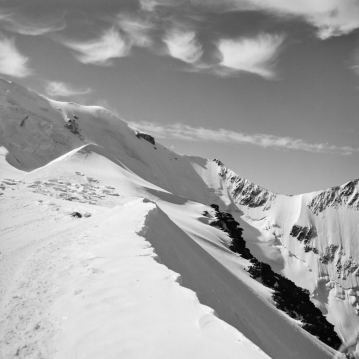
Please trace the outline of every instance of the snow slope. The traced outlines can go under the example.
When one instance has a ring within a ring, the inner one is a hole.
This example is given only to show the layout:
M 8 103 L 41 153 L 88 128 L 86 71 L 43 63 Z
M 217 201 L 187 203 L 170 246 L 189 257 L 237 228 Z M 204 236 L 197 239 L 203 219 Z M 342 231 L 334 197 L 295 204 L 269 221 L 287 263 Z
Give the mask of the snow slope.
M 144 266 L 137 269 L 133 262 L 111 260 L 110 252 L 124 252 L 143 235 L 150 242 L 166 267 L 180 274 L 184 285 L 196 293 L 200 302 L 214 309 L 229 326 L 211 316 L 209 321 L 204 320 L 202 348 L 228 331 L 228 341 L 217 340 L 215 349 L 200 352 L 214 354 L 218 350 L 233 358 L 239 337 L 248 358 L 264 355 L 257 346 L 273 358 L 325 358 L 334 356 L 334 351 L 301 329 L 298 324 L 274 307 L 269 289 L 250 278 L 244 270 L 250 263 L 228 250 L 229 239 L 226 234 L 208 225 L 203 214 L 209 204 L 216 203 L 223 210 L 230 211 L 244 229 L 244 236 L 251 251 L 259 260 L 269 263 L 273 269 L 311 291 L 315 303 L 335 326 L 347 345 L 354 351 L 359 325 L 357 313 L 358 281 L 358 183 L 354 181 L 337 189 L 295 196 L 279 195 L 266 190 L 236 175 L 217 160 L 210 161 L 197 157 L 179 155 L 157 143 L 155 139 L 132 128 L 103 108 L 82 106 L 50 100 L 16 84 L 0 80 L 0 145 L 4 147 L 1 165 L 7 167 L 8 179 L 18 175 L 21 182 L 6 180 L 3 184 L 1 251 L 2 308 L 15 314 L 2 319 L 7 355 L 19 349 L 29 357 L 39 353 L 62 357 L 86 357 L 97 350 L 104 352 L 103 342 L 112 348 L 106 357 L 113 352 L 126 357 L 138 357 L 142 353 L 138 343 L 143 341 L 129 322 L 148 328 L 160 310 L 141 301 L 131 315 L 126 310 L 131 303 L 116 300 L 120 297 L 113 273 L 128 271 L 128 277 L 116 274 L 126 291 L 132 288 L 133 278 L 143 276 L 145 282 L 137 294 L 141 299 L 151 282 L 163 303 L 190 292 L 173 284 L 166 286 L 161 279 L 154 279 Z M 154 334 L 145 351 L 159 358 L 175 348 L 181 356 L 198 357 L 195 346 L 189 353 L 174 338 L 183 335 L 189 349 L 197 329 L 203 325 L 196 320 L 206 311 L 192 295 L 191 303 L 199 308 L 189 314 L 189 328 L 181 325 L 182 312 L 173 313 L 168 305 L 168 319 L 142 333 L 146 336 Z M 28 349 L 29 332 L 25 324 L 18 333 L 14 328 L 19 325 L 19 318 L 27 315 L 32 317 L 25 322 L 36 326 L 35 321 L 49 318 L 33 349 Z M 177 319 L 183 334 L 171 332 L 165 351 L 159 353 L 155 342 L 165 335 L 159 328 L 171 326 L 169 318 Z M 86 272 L 79 263 L 83 261 L 89 267 L 99 247 L 106 253 L 106 263 L 96 273 Z M 130 351 L 118 353 L 113 337 L 106 331 L 129 331 L 128 337 L 121 342 Z M 79 296 L 71 297 L 72 283 L 93 284 L 84 300 L 77 302 Z M 22 280 L 35 270 L 45 278 L 29 287 Z M 109 287 L 109 296 L 102 296 L 102 281 L 92 281 L 93 274 L 102 274 Z M 126 325 L 108 319 L 129 314 Z M 129 248 L 128 256 L 142 256 L 140 247 Z M 70 212 L 91 213 L 89 218 L 73 218 Z M 59 312 L 71 311 L 73 320 L 64 321 Z M 114 309 L 108 315 L 104 313 L 106 305 L 107 297 Z M 49 293 L 37 300 L 35 294 L 38 289 Z M 104 331 L 94 330 L 96 321 L 103 323 Z M 93 321 L 90 317 L 96 305 L 100 308 Z M 60 256 L 67 260 L 67 267 L 55 260 Z M 116 238 L 122 238 L 124 242 L 116 247 Z M 48 251 L 42 252 L 41 242 L 46 244 Z M 53 273 L 63 271 L 64 276 L 58 277 Z M 153 273 L 157 272 L 158 263 L 154 262 Z M 87 231 L 89 238 L 82 236 L 81 231 Z M 22 290 L 26 295 L 19 299 Z M 66 243 L 58 248 L 56 243 Z M 99 339 L 87 341 L 86 337 Z
M 41 239 L 34 238 L 38 233 L 30 224 L 22 226 L 27 238 L 22 238 L 21 246 L 6 255 L 5 260 L 9 260 L 26 251 L 26 258 L 17 270 L 2 302 L 3 315 L 8 318 L 1 325 L 1 357 L 92 358 L 137 358 L 141 357 L 156 358 L 184 358 L 202 358 L 235 357 L 240 352 L 247 358 L 268 358 L 261 350 L 232 327 L 216 317 L 212 309 L 199 303 L 195 293 L 178 285 L 181 277 L 156 261 L 153 247 L 135 232 L 141 229 L 146 214 L 154 207 L 154 203 L 138 201 L 130 206 L 124 206 L 100 213 L 83 222 L 65 217 L 61 212 L 68 209 L 60 204 L 60 212 L 52 216 L 57 223 L 55 232 Z M 33 197 L 25 198 L 14 197 L 27 204 L 29 208 L 21 213 L 29 215 L 29 210 L 34 211 Z M 38 207 L 37 220 L 43 225 L 39 216 L 43 206 L 52 208 L 50 204 L 43 202 Z

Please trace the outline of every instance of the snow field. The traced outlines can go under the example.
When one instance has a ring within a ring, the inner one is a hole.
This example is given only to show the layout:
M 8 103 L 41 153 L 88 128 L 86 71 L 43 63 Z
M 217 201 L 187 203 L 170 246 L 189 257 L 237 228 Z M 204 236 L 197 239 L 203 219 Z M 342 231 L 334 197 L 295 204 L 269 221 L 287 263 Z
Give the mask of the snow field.
M 1 354 L 4 359 L 16 356 L 26 358 L 50 357 L 57 358 L 169 358 L 232 358 L 242 355 L 246 358 L 269 358 L 260 349 L 235 329 L 216 317 L 213 310 L 200 304 L 195 293 L 179 285 L 180 276 L 156 261 L 157 256 L 150 244 L 143 237 L 143 227 L 146 216 L 156 206 L 151 202 L 138 200 L 130 205 L 117 207 L 102 212 L 87 219 L 62 218 L 62 223 L 57 224 L 56 234 L 34 242 L 24 237 L 22 245 L 31 247 L 23 258 L 24 262 L 12 276 L 2 303 L 1 334 Z M 29 222 L 22 228 L 31 239 L 39 227 Z M 7 249 L 7 255 L 16 257 L 23 248 L 19 246 Z M 42 216 L 42 211 L 36 214 Z

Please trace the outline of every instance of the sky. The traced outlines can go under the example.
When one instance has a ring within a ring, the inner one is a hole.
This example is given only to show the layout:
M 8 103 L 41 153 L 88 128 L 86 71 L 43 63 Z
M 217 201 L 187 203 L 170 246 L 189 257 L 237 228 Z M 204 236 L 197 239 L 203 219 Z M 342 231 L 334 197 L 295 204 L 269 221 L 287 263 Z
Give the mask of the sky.
M 275 192 L 293 194 L 316 191 L 344 183 L 359 176 L 359 0 L 70 0 L 0 0 L 0 77 L 19 83 L 53 99 L 105 107 L 133 126 L 155 136 L 157 140 L 178 153 L 218 159 L 239 175 Z

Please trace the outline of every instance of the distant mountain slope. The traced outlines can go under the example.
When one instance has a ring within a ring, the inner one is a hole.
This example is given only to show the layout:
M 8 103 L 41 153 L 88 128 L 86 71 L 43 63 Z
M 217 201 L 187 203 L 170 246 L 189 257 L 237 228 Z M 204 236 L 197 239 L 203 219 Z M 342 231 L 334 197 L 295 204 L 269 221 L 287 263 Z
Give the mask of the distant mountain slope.
M 358 179 L 335 188 L 294 196 L 273 193 L 237 175 L 218 160 L 209 160 L 198 157 L 180 155 L 166 148 L 150 136 L 128 126 L 128 124 L 101 107 L 80 105 L 50 100 L 17 84 L 0 79 L 0 145 L 7 149 L 6 161 L 19 170 L 32 171 L 25 178 L 34 182 L 38 176 L 55 171 L 57 178 L 61 178 L 63 171 L 80 171 L 81 162 L 94 177 L 105 171 L 109 177 L 108 185 L 112 187 L 120 181 L 127 196 L 134 191 L 143 193 L 148 197 L 185 203 L 189 200 L 208 205 L 213 203 L 218 204 L 220 208 L 231 212 L 244 229 L 243 235 L 252 253 L 261 261 L 270 264 L 273 270 L 285 276 L 312 293 L 312 300 L 322 311 L 348 345 L 354 345 L 359 331 L 359 247 L 358 236 L 359 214 L 359 194 Z M 93 202 L 111 206 L 121 202 L 121 198 L 105 194 L 105 199 L 100 199 L 104 192 L 111 189 L 95 189 L 91 187 Z M 37 191 L 46 193 L 48 185 L 35 185 Z M 88 188 L 84 188 L 79 201 L 83 199 Z M 57 159 L 58 163 L 50 162 Z

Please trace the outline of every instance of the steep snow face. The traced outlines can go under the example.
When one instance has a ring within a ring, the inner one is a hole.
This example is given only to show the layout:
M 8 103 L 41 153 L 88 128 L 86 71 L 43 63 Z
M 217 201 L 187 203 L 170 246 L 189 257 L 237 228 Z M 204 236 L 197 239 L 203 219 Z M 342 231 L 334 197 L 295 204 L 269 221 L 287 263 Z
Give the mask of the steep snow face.
M 19 85 L 0 79 L 0 138 L 1 144 L 8 149 L 9 155 L 5 157 L 11 165 L 22 170 L 31 170 L 44 165 L 66 152 L 82 145 L 83 141 L 77 136 L 68 130 L 65 126 L 68 120 L 60 110 L 55 109 L 51 106 L 50 101 L 31 91 Z

